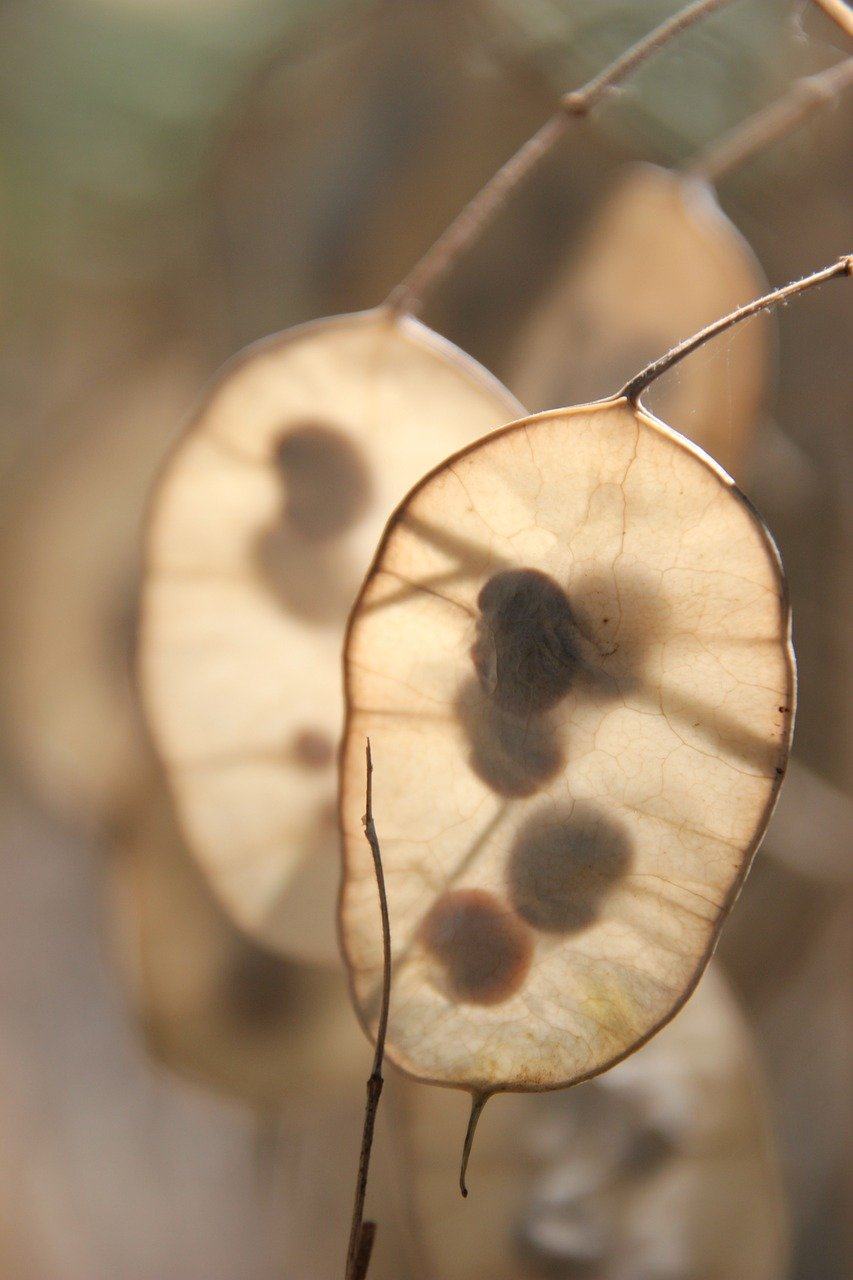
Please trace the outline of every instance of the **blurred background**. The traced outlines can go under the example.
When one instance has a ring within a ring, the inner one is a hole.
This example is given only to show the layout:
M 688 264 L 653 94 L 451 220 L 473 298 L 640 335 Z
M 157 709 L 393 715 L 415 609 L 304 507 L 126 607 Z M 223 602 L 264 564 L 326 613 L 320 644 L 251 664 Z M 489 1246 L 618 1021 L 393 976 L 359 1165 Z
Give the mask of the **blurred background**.
M 341 1274 L 370 1049 L 356 1031 L 339 975 L 270 954 L 226 920 L 174 829 L 136 707 L 132 678 L 140 523 L 152 475 L 216 367 L 244 343 L 305 319 L 377 305 L 486 177 L 547 117 L 559 92 L 580 84 L 677 6 L 652 0 L 3 0 L 0 4 L 0 702 L 0 1275 L 11 1280 L 310 1280 Z M 715 971 L 669 1030 L 609 1077 L 563 1095 L 495 1100 L 484 1119 L 465 1206 L 454 1188 L 466 1100 L 393 1077 L 386 1094 L 370 1205 L 381 1226 L 372 1277 L 461 1280 L 561 1277 L 831 1280 L 844 1274 L 846 1083 L 849 1065 L 850 820 L 849 531 L 844 512 L 850 472 L 849 289 L 835 283 L 785 308 L 768 331 L 750 423 L 737 411 L 741 349 L 727 336 L 670 375 L 690 434 L 692 386 L 713 384 L 725 415 L 730 466 L 777 536 L 790 581 L 801 684 L 793 769 L 767 838 L 721 940 Z M 738 121 L 851 51 L 840 30 L 814 3 L 738 0 L 683 37 L 575 130 L 430 298 L 423 319 L 489 366 L 533 409 L 615 389 L 617 381 L 590 388 L 572 363 L 578 320 L 562 325 L 559 295 L 593 259 L 598 212 L 638 159 L 677 171 Z M 719 179 L 716 198 L 753 250 L 756 291 L 821 267 L 850 247 L 850 97 Z M 625 254 L 612 316 L 630 337 L 648 283 L 635 256 Z

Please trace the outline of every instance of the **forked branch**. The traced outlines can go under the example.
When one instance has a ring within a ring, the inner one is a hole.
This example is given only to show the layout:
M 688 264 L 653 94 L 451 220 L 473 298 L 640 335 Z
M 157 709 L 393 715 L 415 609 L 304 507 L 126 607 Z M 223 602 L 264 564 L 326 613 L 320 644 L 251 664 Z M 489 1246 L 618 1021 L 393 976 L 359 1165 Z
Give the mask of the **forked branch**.
M 485 225 L 511 194 L 546 157 L 566 133 L 572 119 L 587 116 L 593 108 L 643 63 L 680 34 L 732 0 L 694 0 L 635 44 L 583 87 L 562 96 L 555 112 L 541 127 L 493 176 L 473 198 L 404 279 L 390 294 L 386 305 L 400 312 L 414 314 L 420 309 L 425 295 L 461 253 L 475 241 Z
M 382 1068 L 390 1002 L 391 968 L 390 922 L 381 853 L 373 817 L 372 802 L 372 786 L 373 766 L 369 739 L 366 744 L 366 809 L 363 819 L 364 831 L 371 849 L 381 914 L 383 957 L 382 995 L 378 1020 L 372 1069 L 368 1080 L 364 1122 L 356 1185 L 355 1199 L 347 1255 L 345 1280 L 365 1280 L 377 1224 L 364 1221 L 364 1207 L 377 1110 L 383 1086 Z
M 845 255 L 833 264 L 813 274 L 779 288 L 737 309 L 699 331 L 674 347 L 637 374 L 617 394 L 635 405 L 641 394 L 651 383 L 709 340 L 725 332 L 739 323 L 765 310 L 772 308 L 809 289 L 837 277 L 853 274 L 853 255 Z

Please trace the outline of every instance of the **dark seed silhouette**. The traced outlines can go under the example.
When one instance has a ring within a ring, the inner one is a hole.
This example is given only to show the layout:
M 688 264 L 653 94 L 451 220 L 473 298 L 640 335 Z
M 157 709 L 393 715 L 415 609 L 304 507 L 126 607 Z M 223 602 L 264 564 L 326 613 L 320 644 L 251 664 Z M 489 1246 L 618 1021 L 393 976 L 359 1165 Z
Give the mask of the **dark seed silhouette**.
M 318 729 L 305 728 L 298 732 L 292 742 L 292 754 L 296 763 L 309 770 L 317 770 L 327 767 L 334 760 L 335 745 L 329 735 Z
M 362 516 L 369 502 L 371 490 L 370 476 L 366 461 L 357 447 L 341 430 L 319 421 L 305 421 L 287 429 L 276 446 L 274 459 L 286 485 L 285 519 L 287 524 L 307 538 L 322 541 L 342 534 Z
M 481 614 L 471 655 L 477 676 L 483 689 L 500 706 L 519 715 L 541 713 L 553 707 L 569 690 L 578 671 L 577 632 L 567 596 L 557 582 L 546 574 L 534 569 L 502 571 L 489 579 L 480 591 L 477 602 Z
M 629 871 L 633 855 L 629 835 L 621 825 L 592 805 L 577 802 L 569 808 L 543 811 L 530 817 L 518 833 L 510 853 L 507 872 L 509 898 L 516 912 L 533 927 L 547 933 L 572 934 L 589 927 L 597 918 L 609 892 Z
M 497 794 L 510 798 L 532 796 L 564 767 L 565 759 L 556 730 L 547 716 L 538 715 L 519 716 L 498 705 L 485 694 L 478 683 L 472 679 L 464 684 L 457 698 L 455 709 L 468 745 L 468 763 L 476 775 Z
M 223 1005 L 237 1021 L 247 1028 L 258 1030 L 273 1023 L 276 1019 L 293 1000 L 295 967 L 267 950 L 248 941 L 238 944 L 223 971 L 222 986 Z
M 461 889 L 445 893 L 434 904 L 421 926 L 420 937 L 425 948 L 442 966 L 449 994 L 460 1002 L 494 1006 L 508 999 L 520 989 L 530 968 L 533 946 L 532 936 L 528 927 L 491 893 L 477 889 Z
M 259 572 L 277 600 L 291 613 L 317 625 L 337 625 L 345 620 L 360 578 L 345 550 L 336 540 L 361 518 L 370 502 L 371 486 L 367 464 L 359 450 L 341 430 L 319 421 L 303 421 L 288 428 L 280 437 L 273 454 L 284 486 L 282 517 L 258 535 L 256 553 Z

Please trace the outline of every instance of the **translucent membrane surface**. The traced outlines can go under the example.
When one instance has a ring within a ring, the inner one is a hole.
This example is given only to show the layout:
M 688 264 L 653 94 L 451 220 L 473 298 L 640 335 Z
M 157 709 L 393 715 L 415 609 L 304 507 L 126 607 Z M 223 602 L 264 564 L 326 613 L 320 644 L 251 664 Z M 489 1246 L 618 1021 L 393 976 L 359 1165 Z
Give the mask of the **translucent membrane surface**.
M 342 720 L 341 651 L 346 619 L 389 513 L 413 483 L 445 456 L 519 413 L 517 404 L 504 388 L 455 348 L 410 319 L 381 310 L 316 322 L 249 348 L 224 371 L 164 470 L 152 503 L 142 597 L 140 668 L 148 717 L 186 836 L 223 902 L 242 926 L 281 952 L 319 959 L 337 957 L 333 908 L 339 872 L 335 765 Z
M 631 1051 L 672 1015 L 694 987 L 762 835 L 787 763 L 795 689 L 786 590 L 778 556 L 765 528 L 729 478 L 689 443 L 640 409 L 618 400 L 531 417 L 496 433 L 449 461 L 413 490 L 391 522 L 353 616 L 346 653 L 348 704 L 342 783 L 345 869 L 340 918 L 355 999 L 368 1029 L 375 1023 L 382 951 L 369 852 L 362 833 L 365 737 L 372 740 L 375 812 L 388 885 L 394 958 L 388 1052 L 416 1076 L 481 1091 L 556 1087 L 601 1071 Z

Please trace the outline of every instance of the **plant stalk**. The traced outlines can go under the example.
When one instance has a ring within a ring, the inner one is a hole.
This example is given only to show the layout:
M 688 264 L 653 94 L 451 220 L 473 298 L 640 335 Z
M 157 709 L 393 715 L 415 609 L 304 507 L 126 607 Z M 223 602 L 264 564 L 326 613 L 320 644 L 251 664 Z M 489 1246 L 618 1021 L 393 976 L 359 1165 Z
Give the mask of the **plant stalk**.
M 853 37 L 853 10 L 845 0 L 814 0 L 829 18 L 835 21 L 848 36 Z
M 817 110 L 835 103 L 840 94 L 853 84 L 853 56 L 816 75 L 805 77 L 795 83 L 789 93 L 733 129 L 703 152 L 685 168 L 685 175 L 713 183 L 739 167 L 759 151 L 783 138 L 802 124 Z
M 376 1228 L 373 1222 L 364 1223 L 364 1206 L 377 1111 L 383 1086 L 382 1068 L 390 1002 L 391 968 L 390 920 L 381 854 L 372 812 L 372 785 L 373 767 L 369 739 L 366 744 L 366 810 L 363 819 L 364 831 L 371 849 L 379 899 L 382 926 L 383 964 L 382 992 L 372 1068 L 368 1081 L 361 1149 L 357 1174 L 354 1206 L 346 1261 L 345 1280 L 364 1280 L 367 1274 Z
M 584 117 L 638 67 L 680 34 L 732 0 L 694 0 L 632 46 L 582 88 L 563 95 L 555 112 L 488 181 L 388 297 L 386 306 L 400 313 L 415 314 L 420 310 L 425 296 L 455 261 L 480 235 L 484 227 L 518 186 L 533 172 L 564 136 L 572 119 Z
M 617 394 L 617 398 L 623 397 L 633 404 L 637 403 L 640 395 L 651 383 L 709 340 L 725 332 L 740 322 L 777 305 L 833 278 L 853 274 L 853 255 L 846 255 L 838 259 L 835 263 L 797 281 L 792 282 L 748 303 L 709 325 L 677 345 L 637 374 Z

